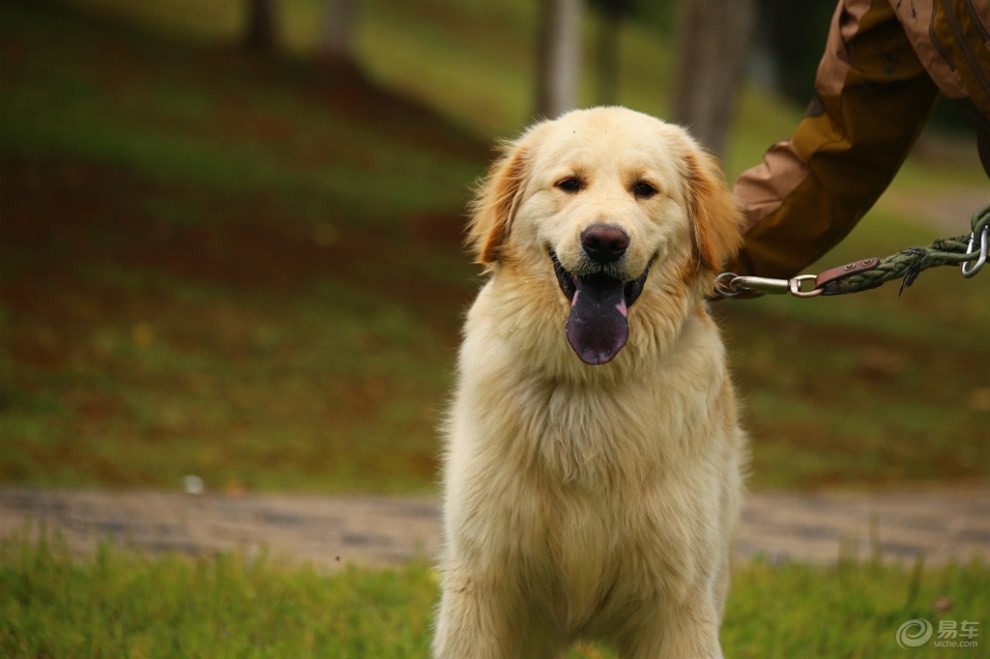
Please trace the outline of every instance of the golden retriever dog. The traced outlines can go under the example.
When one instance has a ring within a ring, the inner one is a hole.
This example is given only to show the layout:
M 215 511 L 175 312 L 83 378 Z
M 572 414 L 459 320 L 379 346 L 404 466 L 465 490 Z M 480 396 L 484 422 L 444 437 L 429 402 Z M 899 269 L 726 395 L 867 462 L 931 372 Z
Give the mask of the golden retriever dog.
M 535 125 L 506 147 L 480 187 L 468 230 L 468 243 L 489 275 L 466 318 L 456 391 L 445 427 L 445 547 L 442 562 L 442 595 L 432 650 L 437 659 L 537 659 L 563 657 L 570 643 L 584 639 L 610 644 L 625 658 L 720 658 L 719 626 L 727 589 L 729 546 L 739 512 L 746 450 L 720 334 L 704 302 L 719 269 L 734 253 L 741 240 L 741 218 L 715 160 L 678 127 L 627 109 L 612 107 L 575 111 Z

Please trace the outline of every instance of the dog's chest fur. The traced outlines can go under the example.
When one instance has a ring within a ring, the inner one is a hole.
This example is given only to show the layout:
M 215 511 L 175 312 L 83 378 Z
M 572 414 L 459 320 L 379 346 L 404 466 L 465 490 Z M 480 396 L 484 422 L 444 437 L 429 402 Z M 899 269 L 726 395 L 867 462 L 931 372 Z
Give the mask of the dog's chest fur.
M 729 380 L 717 328 L 705 312 L 690 316 L 682 322 L 676 336 L 664 342 L 671 348 L 661 354 L 632 340 L 617 363 L 598 368 L 579 364 L 557 332 L 516 331 L 511 315 L 493 310 L 488 289 L 482 292 L 470 314 L 461 355 L 461 377 L 457 399 L 473 409 L 484 411 L 474 427 L 463 431 L 484 440 L 484 445 L 476 447 L 481 453 L 498 452 L 493 462 L 517 473 L 536 470 L 545 483 L 579 487 L 590 492 L 637 488 L 664 476 L 661 472 L 670 464 L 684 464 L 682 452 L 697 454 L 731 428 L 711 426 L 720 422 L 720 408 L 732 402 L 719 400 Z M 519 335 L 556 337 L 545 344 L 516 344 Z M 637 334 L 648 334 L 653 328 L 637 327 Z

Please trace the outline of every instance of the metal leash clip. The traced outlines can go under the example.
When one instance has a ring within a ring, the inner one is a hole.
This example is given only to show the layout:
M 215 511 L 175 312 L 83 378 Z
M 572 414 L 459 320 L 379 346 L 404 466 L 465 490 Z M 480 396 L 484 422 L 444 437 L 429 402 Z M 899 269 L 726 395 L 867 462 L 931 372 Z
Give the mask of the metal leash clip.
M 984 225 L 980 234 L 980 244 L 979 253 L 974 262 L 966 261 L 961 264 L 961 272 L 963 276 L 968 278 L 974 276 L 983 266 L 986 263 L 988 254 L 988 232 L 990 232 L 990 223 Z M 976 232 L 974 231 L 970 236 L 969 242 L 967 248 L 967 254 L 973 254 L 976 240 Z
M 813 274 L 800 275 L 789 279 L 780 279 L 751 276 L 743 276 L 730 272 L 722 272 L 716 279 L 715 291 L 723 297 L 734 297 L 741 294 L 790 294 L 796 297 L 805 298 L 815 297 L 823 293 L 823 289 L 817 287 L 818 276 Z M 812 286 L 808 287 L 805 282 L 811 282 Z

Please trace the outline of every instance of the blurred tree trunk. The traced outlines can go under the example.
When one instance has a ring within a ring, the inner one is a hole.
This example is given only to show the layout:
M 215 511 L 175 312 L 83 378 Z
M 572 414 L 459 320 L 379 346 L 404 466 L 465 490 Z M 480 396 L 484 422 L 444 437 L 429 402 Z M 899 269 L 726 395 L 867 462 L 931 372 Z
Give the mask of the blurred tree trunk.
M 634 12 L 634 0 L 591 0 L 591 4 L 600 18 L 597 23 L 596 64 L 597 91 L 596 102 L 601 105 L 613 105 L 618 102 L 620 69 L 619 60 L 620 34 L 622 22 Z
M 617 103 L 618 97 L 619 57 L 619 33 L 621 22 L 621 16 L 607 11 L 601 18 L 598 28 L 597 57 L 597 102 L 601 105 L 613 105 Z
M 583 0 L 541 0 L 537 52 L 537 102 L 536 111 L 539 116 L 553 118 L 575 107 L 577 102 L 580 73 L 581 20 Z
M 277 50 L 277 44 L 275 10 L 275 0 L 245 0 L 246 6 L 246 29 L 244 41 L 245 47 L 249 50 L 264 53 L 269 53 Z
M 754 0 L 681 0 L 678 27 L 678 40 L 672 120 L 688 127 L 693 135 L 707 148 L 719 155 L 724 155 L 728 132 L 734 113 L 755 26 L 756 9 Z
M 321 38 L 318 48 L 318 56 L 325 63 L 332 65 L 356 66 L 356 30 L 359 6 L 359 0 L 329 0 L 323 25 Z
M 799 3 L 792 0 L 757 0 L 758 13 L 756 45 L 768 63 L 764 72 L 770 82 L 797 104 L 805 105 L 814 93 L 814 81 L 835 6 L 834 0 L 808 0 Z

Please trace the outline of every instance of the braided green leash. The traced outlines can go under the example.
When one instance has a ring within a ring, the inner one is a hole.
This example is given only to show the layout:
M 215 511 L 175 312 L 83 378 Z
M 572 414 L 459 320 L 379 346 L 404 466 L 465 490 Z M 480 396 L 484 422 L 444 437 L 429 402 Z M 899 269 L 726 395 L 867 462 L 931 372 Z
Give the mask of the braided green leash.
M 871 258 L 834 268 L 817 275 L 802 275 L 788 280 L 746 276 L 741 276 L 728 272 L 718 275 L 715 291 L 721 297 L 734 297 L 740 294 L 789 293 L 797 297 L 815 297 L 819 295 L 839 295 L 869 290 L 896 279 L 902 279 L 899 295 L 916 280 L 923 271 L 933 267 L 958 264 L 964 277 L 973 277 L 987 261 L 990 227 L 990 205 L 972 215 L 972 234 L 936 240 L 928 247 L 911 247 L 883 259 Z

